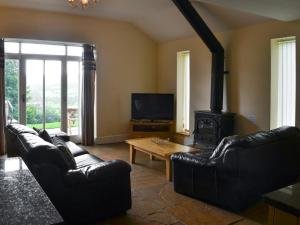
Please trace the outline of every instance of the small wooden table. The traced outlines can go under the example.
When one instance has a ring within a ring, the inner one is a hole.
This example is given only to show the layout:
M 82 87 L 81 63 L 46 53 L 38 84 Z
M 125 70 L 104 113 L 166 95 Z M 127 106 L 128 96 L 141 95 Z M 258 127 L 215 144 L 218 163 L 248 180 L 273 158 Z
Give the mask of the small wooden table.
M 199 149 L 197 149 L 190 147 L 178 144 L 171 142 L 157 143 L 155 142 L 155 138 L 140 138 L 138 139 L 132 139 L 125 141 L 129 144 L 130 150 L 130 162 L 132 165 L 135 161 L 136 150 L 143 152 L 150 155 L 150 159 L 152 160 L 154 156 L 161 159 L 166 161 L 166 177 L 168 181 L 172 181 L 172 176 L 171 172 L 172 172 L 170 156 L 175 153 L 180 152 L 190 152 L 199 151 Z
M 296 183 L 298 184 L 291 185 L 272 192 L 264 195 L 263 197 L 265 202 L 269 205 L 269 216 L 268 225 L 300 225 L 300 183 Z

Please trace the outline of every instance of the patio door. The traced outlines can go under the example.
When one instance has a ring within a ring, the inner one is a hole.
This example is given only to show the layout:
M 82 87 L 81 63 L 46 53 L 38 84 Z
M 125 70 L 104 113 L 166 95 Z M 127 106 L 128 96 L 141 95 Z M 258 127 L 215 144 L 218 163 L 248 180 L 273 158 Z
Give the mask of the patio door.
M 81 127 L 80 120 L 80 112 L 82 65 L 83 46 L 79 45 L 75 45 L 67 43 L 57 43 L 50 42 L 7 39 L 5 42 L 5 101 L 6 123 L 18 123 L 25 124 L 30 127 L 46 129 L 50 132 L 56 132 L 63 131 L 69 134 L 73 140 L 79 140 Z
M 62 60 L 34 59 L 25 59 L 25 78 L 26 88 L 22 98 L 26 121 L 25 122 L 27 126 L 32 127 L 47 129 L 51 132 L 56 132 L 62 130 L 66 130 L 62 127 L 67 127 L 62 123 L 63 119 L 62 111 L 62 100 L 64 99 L 62 96 Z

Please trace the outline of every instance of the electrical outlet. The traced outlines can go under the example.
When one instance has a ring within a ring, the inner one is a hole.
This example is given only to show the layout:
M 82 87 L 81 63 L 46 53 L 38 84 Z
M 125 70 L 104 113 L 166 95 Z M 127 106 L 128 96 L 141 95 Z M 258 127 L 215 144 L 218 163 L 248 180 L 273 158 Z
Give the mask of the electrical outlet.
M 254 115 L 247 115 L 247 117 L 246 118 L 253 123 L 256 123 L 256 116 Z

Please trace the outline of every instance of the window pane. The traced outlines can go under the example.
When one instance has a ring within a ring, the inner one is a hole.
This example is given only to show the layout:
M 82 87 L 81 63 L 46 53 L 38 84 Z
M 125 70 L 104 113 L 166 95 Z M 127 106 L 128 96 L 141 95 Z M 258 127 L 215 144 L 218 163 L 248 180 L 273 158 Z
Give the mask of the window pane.
M 47 60 L 45 62 L 45 129 L 50 129 L 53 131 L 60 131 L 61 125 L 61 61 Z
M 271 42 L 271 94 L 270 125 L 271 129 L 283 126 L 295 126 L 296 96 L 296 41 L 295 37 L 288 37 L 286 38 L 272 39 Z
M 21 52 L 24 54 L 36 54 L 53 55 L 65 55 L 65 46 L 57 45 L 38 44 L 28 43 L 22 43 L 21 46 Z
M 6 59 L 5 62 L 5 109 L 7 122 L 15 122 L 19 120 L 19 60 L 13 59 Z
M 67 93 L 68 99 L 67 97 L 68 106 L 67 104 L 68 118 L 68 133 L 72 135 L 76 135 L 79 134 L 79 125 L 80 103 L 80 88 L 81 66 L 81 62 L 77 61 L 68 61 L 67 64 L 67 70 L 68 82 Z
M 43 128 L 43 71 L 43 67 L 44 65 L 43 60 L 27 60 L 26 63 L 26 124 L 30 127 Z
M 184 51 L 182 52 L 178 52 L 177 55 L 177 108 L 176 131 L 179 132 L 189 132 L 189 123 L 190 117 L 189 119 L 190 111 L 190 55 L 189 51 Z
M 19 43 L 15 42 L 5 42 L 5 53 L 19 53 Z
M 278 102 L 278 126 L 285 126 L 283 125 L 291 126 L 295 126 L 295 107 L 296 89 L 295 85 L 296 71 L 295 61 L 296 57 L 296 50 L 295 41 L 285 41 L 279 43 L 279 62 L 278 73 L 279 71 L 278 78 L 278 92 L 279 90 L 278 97 L 279 95 Z
M 83 49 L 82 47 L 72 46 L 68 46 L 67 49 L 67 55 L 70 56 L 79 56 L 81 57 L 83 53 Z

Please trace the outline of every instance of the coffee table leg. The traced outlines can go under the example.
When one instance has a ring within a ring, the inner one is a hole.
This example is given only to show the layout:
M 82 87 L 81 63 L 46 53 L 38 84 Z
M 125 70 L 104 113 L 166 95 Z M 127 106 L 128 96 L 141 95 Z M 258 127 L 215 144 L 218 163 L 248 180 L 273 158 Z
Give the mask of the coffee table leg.
M 154 156 L 151 154 L 149 155 L 150 159 L 150 160 L 154 160 Z
M 135 163 L 136 149 L 135 151 L 134 146 L 130 145 L 130 164 L 131 164 Z
M 172 181 L 172 175 L 171 160 L 170 159 L 166 159 L 166 177 L 168 181 Z

